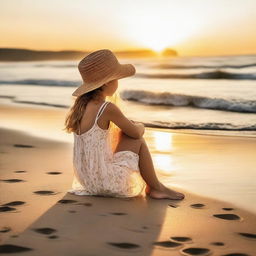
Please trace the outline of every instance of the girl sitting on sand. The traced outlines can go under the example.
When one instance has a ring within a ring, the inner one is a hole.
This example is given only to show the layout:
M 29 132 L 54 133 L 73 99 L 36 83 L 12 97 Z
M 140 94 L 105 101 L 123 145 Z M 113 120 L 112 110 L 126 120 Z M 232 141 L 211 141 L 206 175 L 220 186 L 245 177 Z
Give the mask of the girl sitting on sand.
M 106 100 L 106 97 L 111 97 L 117 89 L 119 79 L 134 75 L 136 71 L 132 64 L 120 64 L 114 54 L 109 49 L 103 49 L 91 53 L 80 61 L 78 68 L 84 82 L 71 94 L 77 97 L 66 118 L 65 123 L 65 131 L 74 133 L 73 161 L 74 173 L 74 177 L 72 187 L 68 192 L 78 195 L 88 195 L 118 197 L 132 197 L 140 195 L 144 188 L 147 195 L 153 198 L 159 199 L 163 198 L 176 199 L 183 199 L 184 195 L 164 186 L 157 178 L 149 150 L 143 137 L 145 126 L 141 123 L 130 120 L 123 114 L 116 104 Z

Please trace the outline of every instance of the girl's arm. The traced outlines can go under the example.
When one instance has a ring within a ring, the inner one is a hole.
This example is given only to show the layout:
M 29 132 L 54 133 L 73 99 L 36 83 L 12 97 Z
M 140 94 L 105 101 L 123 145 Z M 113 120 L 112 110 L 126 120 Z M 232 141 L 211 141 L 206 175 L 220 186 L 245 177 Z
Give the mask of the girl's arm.
M 134 121 L 130 119 L 130 121 L 136 125 L 139 129 L 142 129 L 142 135 L 143 135 L 145 131 L 145 127 L 143 123 L 135 121 Z
M 137 139 L 142 137 L 144 133 L 145 128 L 143 124 L 141 123 L 133 123 L 135 122 L 129 120 L 116 105 L 110 102 L 106 108 L 105 110 L 107 118 L 118 126 L 122 131 L 123 132 L 129 136 L 134 138 Z

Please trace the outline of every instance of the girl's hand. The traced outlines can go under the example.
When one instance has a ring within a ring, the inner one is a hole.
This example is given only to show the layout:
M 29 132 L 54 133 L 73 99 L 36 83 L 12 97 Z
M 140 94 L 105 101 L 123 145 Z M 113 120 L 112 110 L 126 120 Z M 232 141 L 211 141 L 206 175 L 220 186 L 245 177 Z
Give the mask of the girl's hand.
M 129 120 L 135 124 L 142 124 L 144 127 L 144 124 L 143 123 L 131 120 Z
M 143 123 L 134 121 L 133 120 L 129 120 L 132 122 L 139 128 L 141 135 L 142 137 L 145 131 L 145 127 Z
M 145 131 L 145 127 L 143 123 L 138 122 L 134 124 L 139 128 L 141 135 L 142 137 Z

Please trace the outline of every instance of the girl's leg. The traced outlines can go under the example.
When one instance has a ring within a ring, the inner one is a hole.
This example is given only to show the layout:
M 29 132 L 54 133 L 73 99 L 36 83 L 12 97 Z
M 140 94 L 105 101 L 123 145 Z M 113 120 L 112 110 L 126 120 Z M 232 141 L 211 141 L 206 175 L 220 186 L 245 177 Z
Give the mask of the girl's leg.
M 138 139 L 134 139 L 130 137 L 123 133 L 120 135 L 120 140 L 117 145 L 115 152 L 127 150 L 130 150 L 138 154 L 139 154 L 139 166 L 141 175 L 147 184 L 146 191 L 151 197 L 156 198 L 183 199 L 184 195 L 181 193 L 175 191 L 164 186 L 157 178 L 153 164 L 152 158 L 144 138 Z
M 169 188 L 165 187 L 162 183 L 158 181 L 155 171 L 152 159 L 148 147 L 144 138 L 142 138 L 142 143 L 140 149 L 139 156 L 140 154 L 139 163 L 141 174 L 142 176 L 147 183 L 148 185 L 146 189 L 146 193 L 147 193 L 152 197 L 162 199 L 160 198 L 178 199 L 182 199 L 184 198 L 184 194 L 175 191 Z M 157 179 L 157 183 L 154 184 L 156 185 L 150 185 L 152 184 L 147 182 L 148 180 L 152 181 L 152 180 L 156 181 Z
M 150 192 L 151 189 L 159 190 L 159 192 L 162 188 L 162 184 L 159 181 L 156 175 L 153 163 L 150 152 L 144 139 L 143 137 L 141 140 L 141 144 L 139 153 L 139 166 L 141 175 L 148 185 L 146 189 L 146 192 Z
M 153 163 L 146 145 L 144 143 L 144 138 L 139 139 L 135 139 L 128 136 L 122 132 L 121 133 L 120 140 L 117 145 L 115 152 L 129 150 L 134 152 L 139 155 L 139 166 L 141 174 L 141 175 L 148 185 L 146 190 L 148 190 L 149 186 L 155 189 L 159 189 L 160 191 L 161 187 L 160 183 L 158 180 L 153 167 Z M 144 146 L 141 145 L 144 144 Z

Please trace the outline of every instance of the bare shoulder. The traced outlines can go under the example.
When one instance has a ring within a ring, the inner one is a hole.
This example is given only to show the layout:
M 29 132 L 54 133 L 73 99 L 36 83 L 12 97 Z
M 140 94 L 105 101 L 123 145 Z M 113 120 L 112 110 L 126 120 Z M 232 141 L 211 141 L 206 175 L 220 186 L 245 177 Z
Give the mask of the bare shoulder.
M 122 117 L 122 118 L 126 118 L 121 109 L 115 104 L 111 102 L 109 102 L 106 107 L 106 112 L 107 112 L 106 114 L 110 120 L 111 120 Z
M 116 112 L 121 111 L 119 107 L 115 104 L 111 102 L 109 102 L 106 107 L 107 112 L 110 113 L 115 113 Z
M 111 102 L 110 102 L 107 107 L 106 114 L 107 118 L 118 126 L 123 132 L 129 136 L 134 138 L 138 138 L 141 136 L 140 133 L 140 132 L 135 124 L 125 116 L 118 106 Z

